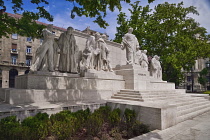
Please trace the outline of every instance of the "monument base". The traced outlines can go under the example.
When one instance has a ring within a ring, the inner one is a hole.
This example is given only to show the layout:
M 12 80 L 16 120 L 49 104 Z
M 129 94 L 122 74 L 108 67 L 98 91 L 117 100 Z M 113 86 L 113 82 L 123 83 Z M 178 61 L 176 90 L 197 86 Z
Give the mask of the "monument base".
M 158 79 L 151 76 L 150 75 L 149 71 L 147 71 L 139 66 L 140 65 L 135 65 L 129 64 L 131 65 L 124 65 L 116 67 L 116 69 L 115 70 L 117 75 L 122 75 L 124 80 L 125 80 L 125 89 L 140 90 L 138 91 L 145 90 L 170 90 L 175 89 L 175 84 L 173 83 L 169 83 L 166 81 L 161 80 L 163 79 Z
M 121 89 L 125 89 L 125 81 L 123 80 L 123 76 L 117 75 L 113 72 L 108 72 L 100 71 L 90 70 L 86 72 L 84 77 L 80 77 L 80 75 L 76 74 L 63 73 L 55 72 L 40 72 L 30 73 L 26 75 L 21 75 L 16 77 L 15 81 L 15 89 L 4 89 L 0 90 L 0 97 L 10 104 L 38 103 L 41 102 L 55 102 L 78 101 L 102 100 L 110 99 L 112 95 Z

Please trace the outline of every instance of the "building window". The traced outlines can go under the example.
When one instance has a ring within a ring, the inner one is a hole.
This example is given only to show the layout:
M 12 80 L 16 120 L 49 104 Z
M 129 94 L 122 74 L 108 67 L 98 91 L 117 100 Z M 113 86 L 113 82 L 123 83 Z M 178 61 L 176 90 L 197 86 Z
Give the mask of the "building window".
M 192 77 L 191 76 L 187 76 L 187 80 L 188 82 L 192 81 Z
M 207 81 L 210 82 L 210 76 L 206 76 Z
M 11 58 L 12 59 L 11 63 L 15 65 L 17 64 L 17 56 L 16 55 L 12 55 Z
M 31 37 L 27 37 L 26 41 L 28 42 L 32 42 L 32 38 Z
M 17 52 L 17 44 L 12 44 L 12 52 Z
M 207 62 L 206 64 L 206 68 L 209 69 L 210 69 L 210 62 Z
M 31 52 L 31 46 L 27 46 L 26 51 L 27 54 L 30 54 Z
M 18 34 L 12 34 L 12 39 L 18 39 Z
M 187 86 L 187 90 L 191 90 L 191 86 Z
M 31 59 L 30 58 L 26 58 L 26 64 L 27 66 L 31 66 Z

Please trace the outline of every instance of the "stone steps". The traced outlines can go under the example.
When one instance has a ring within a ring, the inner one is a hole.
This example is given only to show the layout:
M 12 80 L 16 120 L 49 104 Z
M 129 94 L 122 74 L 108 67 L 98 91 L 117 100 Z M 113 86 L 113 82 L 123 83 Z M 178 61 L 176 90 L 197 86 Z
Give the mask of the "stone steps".
M 187 99 L 183 98 L 185 99 L 180 99 L 176 101 L 174 101 L 171 103 L 169 104 L 178 106 L 178 108 L 183 106 L 184 107 L 185 106 L 199 102 L 203 102 L 207 100 L 203 98 L 202 99 L 190 98 L 192 99 Z
M 195 112 L 204 108 L 210 107 L 210 103 L 207 103 L 203 104 L 197 105 L 199 104 L 195 105 L 196 104 L 191 104 L 191 108 L 186 108 L 182 110 L 180 110 L 177 112 L 177 116 L 182 116 L 188 114 L 192 112 Z
M 119 99 L 126 100 L 139 101 L 144 101 L 140 98 L 135 98 L 129 97 L 117 96 L 113 96 L 110 98 L 115 99 Z
M 210 101 L 209 101 L 203 97 L 192 97 L 192 96 L 185 93 L 180 93 L 182 92 L 173 90 L 171 91 L 143 91 L 125 90 L 119 90 L 121 91 L 110 98 L 115 99 L 127 100 L 138 101 L 150 102 L 150 101 L 154 102 L 163 101 L 171 105 L 173 105 L 177 106 L 177 122 L 181 122 L 194 117 L 203 113 L 210 110 Z
M 177 117 L 177 122 L 179 123 L 184 121 L 195 117 L 204 113 L 208 111 L 210 111 L 210 105 L 208 105 L 208 106 L 202 109 L 197 110 L 184 115 L 180 116 Z
M 187 103 L 189 104 L 183 104 L 185 105 L 181 104 L 181 106 L 179 103 L 177 109 L 178 111 L 188 109 L 192 107 L 192 103 L 193 103 L 194 106 L 198 106 L 202 105 L 209 104 L 210 102 L 206 100 L 197 100 L 199 101 L 196 100 L 192 102 L 189 102 Z
M 120 97 L 126 97 L 137 98 L 141 98 L 143 97 L 139 94 L 133 95 L 135 94 L 116 94 L 113 96 Z

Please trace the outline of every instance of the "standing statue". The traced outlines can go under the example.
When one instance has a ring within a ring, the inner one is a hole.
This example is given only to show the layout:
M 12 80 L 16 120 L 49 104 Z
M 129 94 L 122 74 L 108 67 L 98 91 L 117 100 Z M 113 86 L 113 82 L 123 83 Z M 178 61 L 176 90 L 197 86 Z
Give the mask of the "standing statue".
M 133 30 L 133 28 L 129 28 L 128 30 L 128 34 L 127 32 L 122 39 L 122 44 L 121 42 L 122 48 L 122 50 L 126 48 L 126 52 L 127 64 L 134 64 L 135 60 L 136 52 L 139 47 L 140 49 L 138 41 L 135 35 L 132 34 Z
M 54 61 L 53 63 L 54 57 L 53 55 L 54 51 L 54 46 L 53 48 L 54 42 L 55 34 L 52 33 L 53 25 L 51 24 L 49 24 L 45 30 L 44 28 L 42 32 L 43 34 L 43 42 L 39 48 L 36 51 L 35 61 L 34 62 L 30 68 L 30 71 L 43 71 L 41 70 L 46 69 L 48 71 L 53 72 L 54 70 Z
M 104 40 L 107 40 L 107 36 L 108 35 L 104 34 L 102 35 L 103 43 L 104 47 L 105 45 L 104 49 L 105 47 L 105 57 L 103 58 L 103 62 L 104 68 L 102 68 L 106 71 L 110 71 L 113 72 L 110 61 L 110 51 L 108 47 L 107 46 L 107 45 Z
M 94 64 L 94 68 L 99 71 L 103 69 L 103 61 L 106 57 L 106 54 L 105 49 L 106 45 L 104 41 L 101 37 L 101 35 L 97 32 L 96 31 L 95 38 L 96 42 L 96 46 L 94 52 L 95 57 Z
M 147 72 L 148 70 L 148 63 L 149 65 L 147 54 L 146 56 L 147 50 L 142 50 L 142 56 L 141 54 L 140 64 L 142 68 L 144 68 Z
M 152 58 L 151 62 L 151 66 L 150 71 L 151 76 L 152 76 L 157 79 L 161 79 L 162 81 L 162 68 L 159 60 L 160 58 L 160 57 L 156 55 Z
M 94 65 L 93 62 L 94 64 L 94 56 L 93 52 L 95 48 L 96 43 L 95 42 L 95 37 L 91 35 L 87 40 L 86 42 L 86 46 L 83 52 L 84 59 L 86 60 L 85 64 L 88 69 L 93 69 Z
M 59 39 L 58 44 L 60 48 L 60 58 L 59 63 L 58 70 L 62 72 L 77 73 L 78 73 L 78 46 L 76 45 L 76 41 L 74 36 L 73 33 L 74 29 L 72 27 L 68 27 L 66 32 L 62 33 Z

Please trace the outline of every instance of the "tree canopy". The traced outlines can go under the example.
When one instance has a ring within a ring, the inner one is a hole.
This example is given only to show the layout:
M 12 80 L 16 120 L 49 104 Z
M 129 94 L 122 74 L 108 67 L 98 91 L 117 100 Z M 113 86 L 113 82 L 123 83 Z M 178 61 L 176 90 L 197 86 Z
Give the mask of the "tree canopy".
M 143 49 L 147 49 L 150 56 L 159 55 L 161 59 L 163 71 L 163 79 L 169 81 L 178 83 L 182 75 L 182 68 L 185 70 L 190 70 L 194 64 L 197 58 L 208 57 L 210 56 L 210 46 L 207 42 L 209 39 L 209 35 L 206 35 L 206 30 L 204 27 L 200 27 L 199 23 L 192 18 L 187 15 L 192 14 L 198 14 L 196 7 L 191 6 L 189 7 L 183 7 L 183 2 L 176 4 L 170 4 L 166 2 L 162 4 L 158 4 L 153 10 L 146 6 L 145 7 L 139 6 L 139 2 L 135 2 L 134 4 L 131 4 L 132 9 L 129 9 L 131 16 L 130 18 L 127 18 L 125 14 L 121 12 L 118 16 L 118 22 L 119 26 L 117 29 L 116 37 L 114 41 L 121 42 L 122 36 L 126 33 L 128 28 L 131 27 L 134 29 L 133 35 L 134 33 Z
M 20 33 L 20 34 L 33 37 L 39 36 L 40 30 L 45 26 L 41 25 L 37 25 L 35 21 L 41 19 L 39 18 L 44 18 L 48 20 L 49 21 L 53 21 L 53 16 L 47 11 L 43 5 L 48 5 L 50 1 L 51 0 L 30 0 L 30 4 L 36 5 L 37 12 L 32 11 L 34 10 L 28 11 L 23 8 L 24 3 L 25 4 L 24 0 L 8 0 L 11 1 L 11 2 L 14 13 L 23 12 L 22 17 L 17 20 L 12 19 L 4 13 L 2 11 L 6 9 L 5 2 L 7 0 L 0 0 L 0 9 L 2 8 L 1 12 L 0 13 L 0 30 L 4 32 L 0 32 L 0 37 L 5 36 L 14 32 Z M 121 10 L 122 6 L 121 2 L 131 3 L 130 2 L 130 0 L 61 0 L 61 2 L 64 1 L 68 1 L 71 6 L 73 5 L 70 15 L 72 19 L 76 16 L 80 16 L 93 17 L 95 18 L 94 22 L 98 24 L 100 27 L 105 28 L 109 25 L 108 24 L 103 18 L 107 16 L 107 11 L 112 11 L 112 12 L 116 9 L 117 9 Z M 155 1 L 153 0 L 148 0 L 149 3 Z

